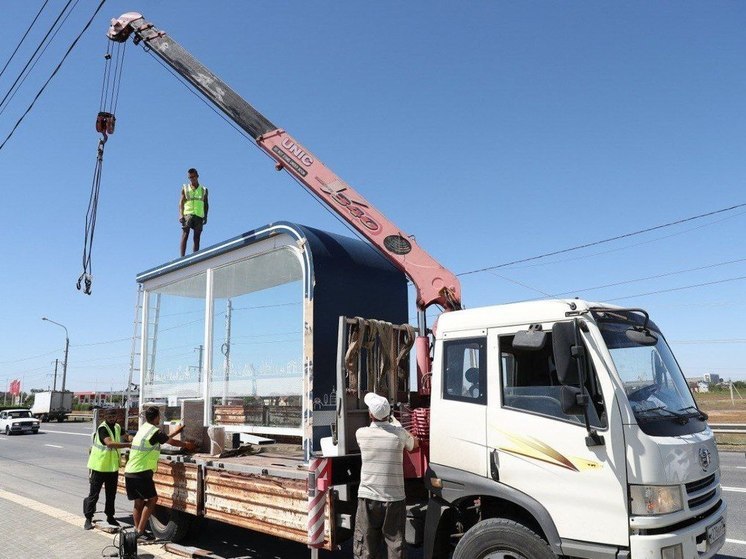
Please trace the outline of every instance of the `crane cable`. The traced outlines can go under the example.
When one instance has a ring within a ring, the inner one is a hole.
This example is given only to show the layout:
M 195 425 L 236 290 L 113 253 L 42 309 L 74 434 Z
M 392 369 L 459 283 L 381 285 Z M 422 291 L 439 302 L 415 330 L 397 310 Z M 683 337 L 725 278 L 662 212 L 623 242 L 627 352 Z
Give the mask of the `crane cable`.
M 102 173 L 104 149 L 109 135 L 114 133 L 116 120 L 115 113 L 118 100 L 126 44 L 116 43 L 116 51 L 112 55 L 112 42 L 107 40 L 107 51 L 105 55 L 105 64 L 99 111 L 97 117 L 95 127 L 97 132 L 101 133 L 97 148 L 97 153 L 88 207 L 86 214 L 84 241 L 82 260 L 83 270 L 75 286 L 89 296 L 92 292 L 92 250 L 96 223 Z

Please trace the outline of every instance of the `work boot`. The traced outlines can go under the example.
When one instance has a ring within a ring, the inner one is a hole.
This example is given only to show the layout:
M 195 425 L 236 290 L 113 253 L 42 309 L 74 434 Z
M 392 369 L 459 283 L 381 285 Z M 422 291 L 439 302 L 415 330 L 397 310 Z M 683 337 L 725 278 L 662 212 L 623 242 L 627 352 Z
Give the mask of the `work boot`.
M 107 517 L 107 520 L 106 520 L 109 525 L 116 526 L 120 526 L 120 524 L 117 519 L 116 519 L 113 517 Z
M 84 525 L 84 529 L 86 530 L 90 530 L 94 528 L 91 518 L 86 518 Z

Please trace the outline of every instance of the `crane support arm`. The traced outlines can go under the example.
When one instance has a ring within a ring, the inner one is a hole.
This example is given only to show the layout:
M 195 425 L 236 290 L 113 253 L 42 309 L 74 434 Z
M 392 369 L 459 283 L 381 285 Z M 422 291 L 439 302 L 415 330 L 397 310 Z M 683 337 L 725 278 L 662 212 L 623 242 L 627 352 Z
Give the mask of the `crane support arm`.
M 417 291 L 417 306 L 421 311 L 433 304 L 439 304 L 447 310 L 461 309 L 460 283 L 454 274 L 442 266 L 417 244 L 414 238 L 405 234 L 362 196 L 335 174 L 308 150 L 286 132 L 276 126 L 164 32 L 157 29 L 138 13 L 130 12 L 112 20 L 108 35 L 112 41 L 125 42 L 132 34 L 136 44 L 141 42 L 217 107 L 238 126 L 252 137 L 262 149 L 274 159 L 278 170 L 285 169 L 308 190 L 360 233 L 412 281 Z

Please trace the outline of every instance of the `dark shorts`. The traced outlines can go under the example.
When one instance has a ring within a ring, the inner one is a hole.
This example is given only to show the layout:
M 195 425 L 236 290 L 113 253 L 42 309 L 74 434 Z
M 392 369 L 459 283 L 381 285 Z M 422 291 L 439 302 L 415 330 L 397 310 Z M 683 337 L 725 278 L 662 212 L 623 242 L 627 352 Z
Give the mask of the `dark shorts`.
M 153 473 L 151 469 L 144 472 L 139 472 L 136 474 L 125 474 L 125 483 L 128 500 L 132 501 L 138 499 L 142 499 L 146 500 L 151 498 L 157 496 L 155 485 L 153 479 Z
M 194 215 L 185 215 L 185 221 L 182 225 L 182 229 L 185 231 L 192 229 L 195 231 L 202 231 L 204 219 L 201 217 Z

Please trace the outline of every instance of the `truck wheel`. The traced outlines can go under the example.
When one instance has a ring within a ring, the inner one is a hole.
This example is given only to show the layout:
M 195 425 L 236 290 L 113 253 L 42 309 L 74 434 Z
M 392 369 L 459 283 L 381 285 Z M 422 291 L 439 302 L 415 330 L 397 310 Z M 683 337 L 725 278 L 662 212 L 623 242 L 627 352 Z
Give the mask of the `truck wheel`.
M 10 437 L 11 433 L 9 426 L 6 426 L 5 429 L 5 435 Z
M 159 540 L 167 540 L 175 543 L 183 540 L 188 534 L 193 519 L 193 515 L 180 511 L 173 510 L 162 506 L 157 506 L 154 514 L 150 517 L 149 522 L 152 533 Z
M 459 542 L 454 551 L 453 559 L 557 559 L 545 540 L 532 530 L 517 522 L 508 519 L 492 518 L 480 522 L 468 530 Z
M 60 423 L 65 421 L 65 416 L 63 415 L 64 416 L 59 416 L 57 419 L 58 422 Z

